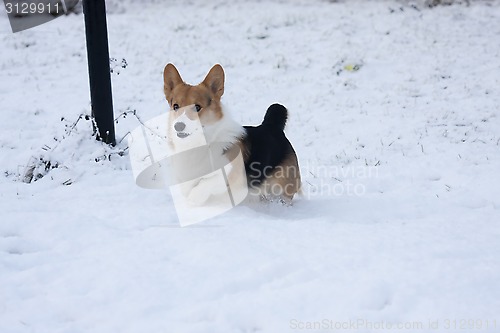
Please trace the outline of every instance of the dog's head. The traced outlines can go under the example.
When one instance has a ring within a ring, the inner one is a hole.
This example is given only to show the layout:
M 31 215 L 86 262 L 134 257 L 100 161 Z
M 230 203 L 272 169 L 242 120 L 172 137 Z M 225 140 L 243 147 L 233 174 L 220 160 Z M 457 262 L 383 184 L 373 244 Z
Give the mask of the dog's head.
M 174 65 L 168 63 L 164 70 L 164 93 L 170 107 L 168 130 L 170 139 L 175 142 L 189 141 L 189 139 L 193 139 L 193 134 L 203 135 L 203 127 L 212 125 L 222 118 L 222 108 L 220 100 L 224 92 L 224 72 L 222 67 L 218 64 L 213 66 L 203 81 L 199 84 L 194 86 L 185 83 Z

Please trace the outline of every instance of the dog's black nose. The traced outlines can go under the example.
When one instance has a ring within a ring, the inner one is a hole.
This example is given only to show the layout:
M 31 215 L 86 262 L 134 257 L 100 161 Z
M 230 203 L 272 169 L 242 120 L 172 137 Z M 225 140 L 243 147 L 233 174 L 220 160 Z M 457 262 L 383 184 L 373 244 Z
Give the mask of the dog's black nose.
M 174 129 L 179 132 L 183 131 L 184 130 L 186 126 L 185 123 L 181 122 L 176 122 L 174 125 Z

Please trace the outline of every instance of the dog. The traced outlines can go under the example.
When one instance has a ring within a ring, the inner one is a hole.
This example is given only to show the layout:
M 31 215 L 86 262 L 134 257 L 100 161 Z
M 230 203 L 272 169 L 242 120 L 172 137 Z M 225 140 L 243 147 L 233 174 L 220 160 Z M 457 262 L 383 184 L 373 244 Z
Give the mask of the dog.
M 225 74 L 221 65 L 217 64 L 212 67 L 202 82 L 197 85 L 191 85 L 184 82 L 175 66 L 169 63 L 165 66 L 163 75 L 165 97 L 170 107 L 168 118 L 168 137 L 169 145 L 173 152 L 192 150 L 201 145 L 209 145 L 220 143 L 213 154 L 221 158 L 220 164 L 232 163 L 228 176 L 229 183 L 245 182 L 250 197 L 270 201 L 278 201 L 286 205 L 291 205 L 293 197 L 300 190 L 301 180 L 297 156 L 290 142 L 283 133 L 288 115 L 287 109 L 279 104 L 273 104 L 268 109 L 260 126 L 242 126 L 232 119 L 222 106 L 221 99 L 224 93 Z M 189 202 L 199 205 L 204 204 L 211 196 L 220 194 L 228 188 L 215 185 L 215 177 L 203 176 L 194 181 L 186 182 L 183 191 Z M 177 173 L 184 174 L 189 170 L 194 174 L 199 174 L 206 164 L 206 156 L 200 155 L 196 157 L 190 157 L 177 165 Z M 243 165 L 238 165 L 238 160 L 233 157 L 242 154 Z M 237 170 L 244 170 L 244 176 Z

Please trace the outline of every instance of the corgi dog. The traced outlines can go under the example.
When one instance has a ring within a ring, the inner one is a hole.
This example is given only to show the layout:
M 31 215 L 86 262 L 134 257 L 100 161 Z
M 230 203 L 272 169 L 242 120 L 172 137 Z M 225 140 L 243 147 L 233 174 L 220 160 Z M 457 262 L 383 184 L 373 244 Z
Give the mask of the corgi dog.
M 228 174 L 229 182 L 244 182 L 251 198 L 257 198 L 261 200 L 278 201 L 286 205 L 291 205 L 293 197 L 300 190 L 301 178 L 296 153 L 284 133 L 288 112 L 286 108 L 279 104 L 273 104 L 268 109 L 260 126 L 242 126 L 232 119 L 222 106 L 221 99 L 224 93 L 225 74 L 223 69 L 218 63 L 212 67 L 202 82 L 197 85 L 191 85 L 184 82 L 175 66 L 169 63 L 164 67 L 164 95 L 170 107 L 167 132 L 169 145 L 174 153 L 192 150 L 202 145 L 216 145 L 214 154 L 222 159 L 220 164 L 233 163 Z M 185 183 L 183 194 L 187 197 L 189 202 L 199 205 L 206 203 L 211 197 L 226 189 L 215 185 L 216 179 L 207 175 L 199 178 L 195 181 Z M 202 160 L 206 159 L 206 155 L 201 154 L 197 156 L 192 156 L 177 164 L 177 172 L 197 174 L 203 173 L 199 168 L 205 168 Z M 236 154 L 241 154 L 244 165 L 236 165 L 238 159 L 233 159 Z M 244 170 L 243 176 L 237 170 Z

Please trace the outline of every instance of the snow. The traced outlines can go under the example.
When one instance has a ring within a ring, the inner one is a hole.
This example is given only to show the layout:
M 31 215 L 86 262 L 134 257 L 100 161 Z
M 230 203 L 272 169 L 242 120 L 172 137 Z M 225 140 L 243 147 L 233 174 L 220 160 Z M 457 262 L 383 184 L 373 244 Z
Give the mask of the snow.
M 131 1 L 111 2 L 108 20 L 110 55 L 115 58 L 112 79 L 118 145 L 112 149 L 91 138 L 88 84 L 83 16 L 69 15 L 28 31 L 12 34 L 4 12 L 0 19 L 0 98 L 3 112 L 0 124 L 0 213 L 0 332 L 313 332 L 346 331 L 442 332 L 465 331 L 500 332 L 500 197 L 498 172 L 500 165 L 500 120 L 499 69 L 500 3 L 473 1 L 470 6 L 412 7 L 396 1 L 363 2 L 359 1 L 191 2 Z M 292 207 L 268 206 L 240 206 L 208 221 L 181 229 L 168 191 L 141 189 L 134 184 L 125 135 L 140 124 L 132 109 L 143 122 L 162 114 L 167 108 L 162 89 L 162 70 L 167 62 L 173 62 L 188 83 L 199 83 L 214 63 L 221 63 L 226 72 L 225 106 L 241 124 L 258 124 L 270 103 L 284 103 L 291 113 L 286 132 L 297 152 L 304 180 L 304 193 Z M 43 177 L 29 184 L 21 182 L 26 169 L 33 165 Z M 39 159 L 57 166 L 46 171 Z M 360 325 L 337 329 L 337 325 L 352 323 Z

